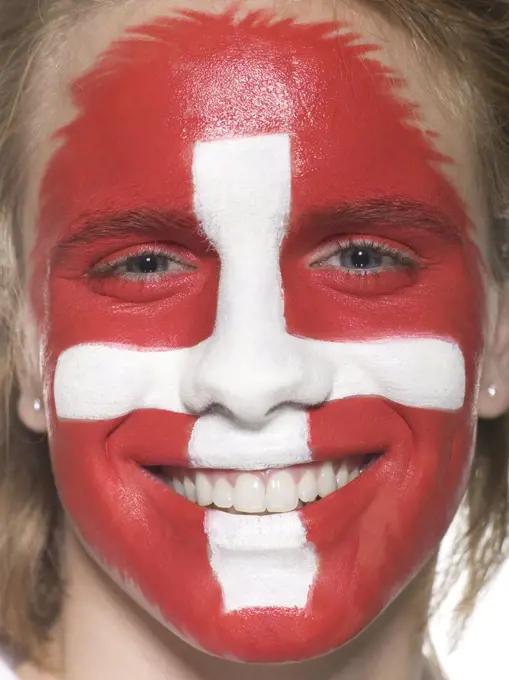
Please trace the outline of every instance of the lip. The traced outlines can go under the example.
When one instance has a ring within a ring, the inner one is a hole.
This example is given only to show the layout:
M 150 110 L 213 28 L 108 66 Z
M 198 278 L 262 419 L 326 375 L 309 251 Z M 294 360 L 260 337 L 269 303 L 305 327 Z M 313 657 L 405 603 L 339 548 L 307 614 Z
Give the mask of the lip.
M 318 447 L 310 451 L 310 460 L 294 463 L 290 462 L 296 458 L 288 450 L 271 453 L 277 462 L 261 466 L 242 465 L 242 459 L 239 457 L 239 465 L 234 468 L 223 465 L 212 465 L 202 464 L 198 467 L 190 465 L 188 460 L 180 462 L 177 466 L 168 461 L 172 458 L 164 456 L 147 464 L 144 456 L 142 464 L 137 456 L 134 461 L 146 469 L 155 468 L 161 468 L 174 471 L 177 476 L 183 471 L 188 470 L 195 472 L 201 470 L 205 471 L 244 472 L 251 472 L 268 473 L 273 470 L 285 469 L 296 472 L 301 467 L 312 464 L 318 464 L 326 462 L 360 462 L 368 456 L 382 457 L 386 455 L 389 447 L 385 446 L 379 446 L 369 450 L 359 446 L 357 449 L 338 449 L 337 445 L 333 446 Z
M 192 466 L 189 460 L 179 461 L 178 465 L 174 464 L 171 456 L 158 457 L 154 462 L 146 463 L 146 457 L 141 463 L 138 456 L 133 457 L 136 463 L 145 468 L 160 468 L 173 469 L 177 475 L 188 469 L 194 472 L 201 470 L 205 471 L 230 472 L 253 472 L 268 473 L 273 470 L 286 469 L 297 472 L 300 467 L 312 464 L 318 464 L 326 462 L 338 463 L 344 461 L 348 462 L 359 461 L 368 456 L 374 456 L 382 458 L 388 453 L 389 447 L 380 445 L 368 450 L 364 446 L 338 449 L 337 443 L 335 446 L 326 446 L 318 447 L 310 451 L 310 459 L 297 463 L 291 463 L 295 459 L 291 452 L 285 451 L 271 453 L 277 462 L 261 466 L 252 466 L 248 463 L 243 465 L 240 456 L 238 465 L 234 468 L 223 465 L 212 465 L 202 464 L 198 467 Z
M 346 428 L 341 442 L 323 440 L 309 447 L 305 460 L 294 448 L 270 448 L 270 462 L 258 465 L 256 461 L 267 458 L 267 451 L 252 449 L 248 455 L 241 448 L 234 466 L 212 455 L 206 459 L 201 460 L 200 465 L 193 465 L 187 450 L 189 439 L 197 418 L 188 416 L 158 411 L 137 411 L 124 418 L 108 437 L 108 453 L 113 459 L 133 462 L 143 468 L 161 466 L 169 468 L 252 471 L 286 468 L 301 464 L 307 464 L 317 462 L 336 461 L 368 454 L 386 454 L 391 450 L 393 443 L 389 433 L 382 433 L 375 428 L 368 432 L 362 431 L 361 437 L 356 427 Z M 178 433 L 178 441 L 175 441 L 175 433 Z M 396 415 L 392 410 L 392 418 Z

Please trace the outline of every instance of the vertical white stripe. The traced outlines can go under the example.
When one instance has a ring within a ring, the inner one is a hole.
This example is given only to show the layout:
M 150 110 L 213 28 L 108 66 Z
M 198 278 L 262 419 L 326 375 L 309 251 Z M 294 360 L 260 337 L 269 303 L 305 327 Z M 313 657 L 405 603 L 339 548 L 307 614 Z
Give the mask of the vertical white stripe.
M 221 274 L 215 331 L 210 341 L 214 350 L 214 366 L 204 369 L 226 371 L 211 381 L 226 388 L 235 385 L 236 376 L 230 373 L 255 357 L 264 357 L 264 370 L 270 365 L 271 355 L 275 358 L 273 370 L 276 376 L 281 369 L 274 348 L 286 334 L 282 288 L 279 262 L 281 245 L 290 211 L 291 193 L 291 162 L 289 137 L 283 134 L 203 143 L 196 146 L 193 167 L 195 187 L 195 211 L 209 240 L 214 244 L 221 258 Z M 317 570 L 317 561 L 314 547 L 306 545 L 305 530 L 297 513 L 277 516 L 247 517 L 209 511 L 206 515 L 206 531 L 209 542 L 210 564 L 222 589 L 224 610 L 228 612 L 253 607 L 304 607 Z M 188 454 L 195 465 L 208 465 L 212 456 L 230 468 L 250 449 L 257 459 L 262 454 L 274 459 L 273 449 L 291 446 L 294 462 L 309 459 L 307 414 L 301 409 L 284 409 L 277 417 L 255 433 L 240 429 L 231 419 L 216 415 L 202 417 L 195 426 Z M 235 450 L 225 446 L 225 440 L 235 440 Z M 232 361 L 231 352 L 244 352 L 236 361 Z M 264 453 L 260 446 L 262 442 L 269 446 Z
M 210 341 L 214 348 L 215 362 L 207 361 L 207 371 L 220 370 L 222 383 L 226 374 L 235 370 L 230 352 L 242 353 L 241 363 L 255 356 L 263 356 L 270 360 L 276 346 L 286 334 L 286 327 L 280 267 L 280 248 L 287 226 L 291 203 L 291 160 L 290 139 L 288 135 L 267 135 L 199 143 L 195 146 L 193 166 L 195 212 L 206 235 L 219 253 L 221 265 L 215 328 Z M 276 375 L 280 369 L 276 362 L 274 369 Z M 228 377 L 235 381 L 235 376 L 232 372 Z
M 237 252 L 245 259 L 247 248 L 253 247 L 262 254 L 265 261 L 276 253 L 278 263 L 280 246 L 285 233 L 291 202 L 291 152 L 289 134 L 239 138 L 197 143 L 194 150 L 193 169 L 195 212 L 208 238 L 217 248 L 223 259 L 232 260 Z
M 213 467 L 226 469 L 231 468 L 248 470 L 274 466 L 275 460 L 281 460 L 280 455 L 284 456 L 284 466 L 294 465 L 308 462 L 312 459 L 309 447 L 309 416 L 306 410 L 297 406 L 279 407 L 274 417 L 267 419 L 266 423 L 255 429 L 243 428 L 232 418 L 218 413 L 206 414 L 198 419 L 194 426 L 189 445 L 189 457 L 194 467 L 210 467 L 213 460 Z
M 224 609 L 228 612 L 257 607 L 305 608 L 318 571 L 318 558 L 314 546 L 306 541 L 306 533 L 298 512 L 261 516 L 250 516 L 234 515 L 217 511 L 207 511 L 205 529 L 209 540 L 210 564 L 222 589 Z

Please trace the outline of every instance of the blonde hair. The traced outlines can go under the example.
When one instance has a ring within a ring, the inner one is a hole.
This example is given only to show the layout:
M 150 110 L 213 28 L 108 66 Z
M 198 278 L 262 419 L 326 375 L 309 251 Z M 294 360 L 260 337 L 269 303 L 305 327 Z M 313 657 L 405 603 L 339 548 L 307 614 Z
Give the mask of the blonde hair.
M 59 32 L 61 38 L 64 25 L 79 20 L 80 13 L 98 8 L 97 0 L 0 0 L 0 438 L 0 640 L 19 656 L 38 661 L 42 644 L 59 613 L 63 590 L 59 565 L 59 532 L 62 514 L 52 476 L 46 438 L 33 435 L 20 424 L 15 410 L 20 389 L 13 371 L 14 352 L 23 353 L 24 339 L 19 329 L 22 304 L 21 209 L 23 202 L 23 161 L 26 157 L 23 120 L 27 114 L 26 97 L 36 69 L 35 54 Z M 360 0 L 363 4 L 407 32 L 422 54 L 438 56 L 463 93 L 467 93 L 492 227 L 491 249 L 493 270 L 500 283 L 509 274 L 505 211 L 509 203 L 509 7 L 508 0 Z M 458 550 L 458 568 L 467 570 L 468 582 L 458 612 L 463 623 L 473 610 L 477 596 L 501 563 L 508 524 L 508 416 L 491 421 L 479 423 L 476 453 L 467 492 L 468 526 Z

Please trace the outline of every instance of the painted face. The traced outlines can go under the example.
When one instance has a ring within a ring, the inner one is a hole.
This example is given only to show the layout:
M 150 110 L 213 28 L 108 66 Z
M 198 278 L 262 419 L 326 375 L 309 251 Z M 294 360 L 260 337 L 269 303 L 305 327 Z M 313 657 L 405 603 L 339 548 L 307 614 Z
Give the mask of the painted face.
M 134 585 L 140 601 L 181 637 L 218 656 L 258 662 L 301 660 L 330 651 L 355 637 L 394 599 L 435 550 L 460 501 L 472 455 L 483 305 L 480 265 L 465 207 L 443 171 L 450 161 L 435 150 L 433 134 L 421 131 L 416 110 L 399 95 L 402 83 L 377 60 L 377 50 L 336 24 L 302 25 L 255 15 L 237 21 L 231 12 L 216 16 L 192 12 L 133 30 L 71 87 L 78 116 L 56 135 L 60 145 L 49 165 L 42 186 L 32 292 L 44 342 L 42 357 L 54 473 L 65 508 L 86 546 L 119 582 Z

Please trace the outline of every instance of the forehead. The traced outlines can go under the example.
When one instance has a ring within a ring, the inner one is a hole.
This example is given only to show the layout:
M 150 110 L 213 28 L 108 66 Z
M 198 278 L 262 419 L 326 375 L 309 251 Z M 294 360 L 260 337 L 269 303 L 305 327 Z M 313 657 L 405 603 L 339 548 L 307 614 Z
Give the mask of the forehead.
M 412 62 L 412 52 L 401 35 L 383 40 L 384 27 L 358 12 L 345 11 L 334 24 L 326 11 L 316 11 L 314 16 L 282 17 L 276 14 L 180 13 L 173 9 L 140 25 L 133 16 L 119 32 L 113 17 L 110 35 L 102 27 L 101 48 L 87 48 L 83 38 L 94 29 L 92 22 L 79 28 L 72 68 L 62 67 L 56 95 L 42 113 L 39 128 L 42 135 L 33 174 L 34 206 L 38 205 L 41 186 L 44 207 L 41 223 L 57 228 L 70 223 L 85 211 L 130 208 L 134 202 L 184 208 L 190 205 L 192 153 L 195 143 L 230 137 L 285 133 L 291 135 L 292 155 L 293 207 L 305 209 L 333 202 L 391 194 L 452 205 L 445 174 L 463 196 L 473 197 L 475 182 L 466 169 L 474 166 L 464 160 L 470 152 L 460 120 L 452 127 L 417 60 L 406 75 L 395 64 Z

